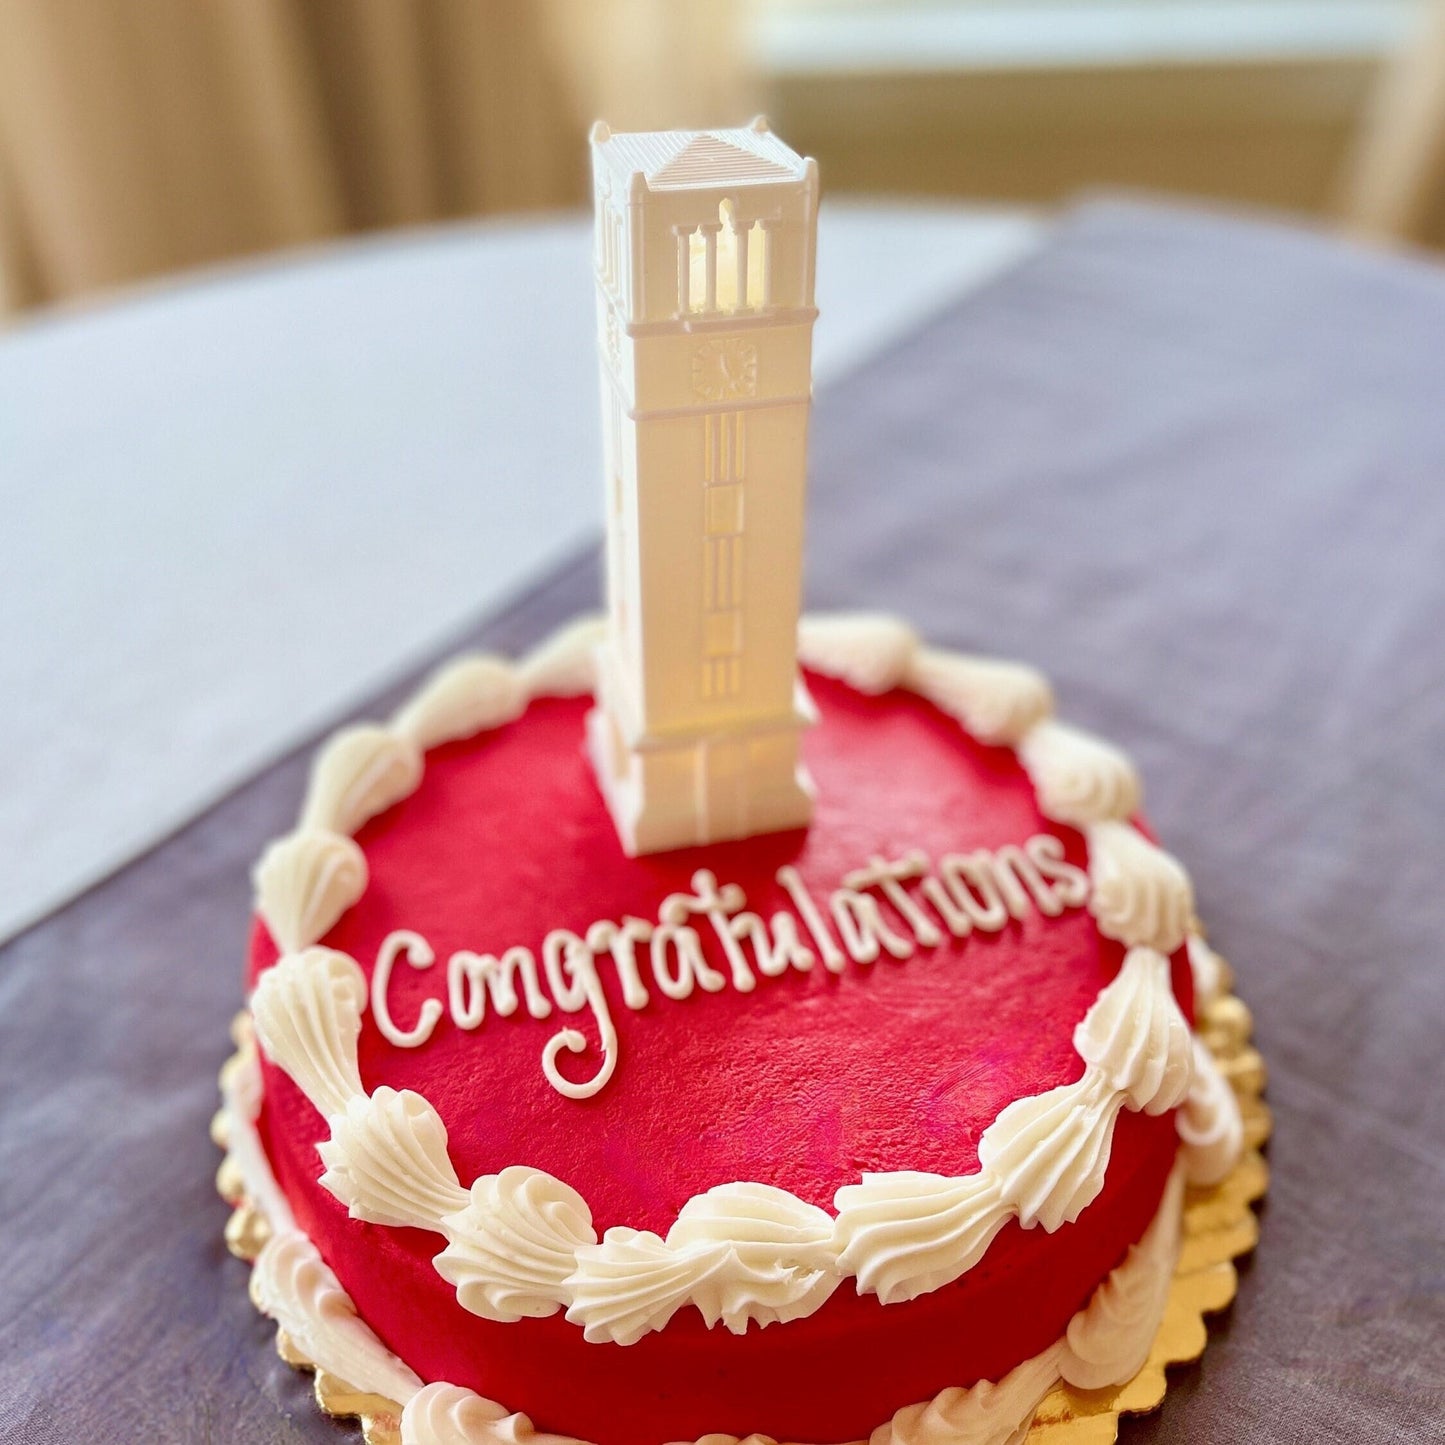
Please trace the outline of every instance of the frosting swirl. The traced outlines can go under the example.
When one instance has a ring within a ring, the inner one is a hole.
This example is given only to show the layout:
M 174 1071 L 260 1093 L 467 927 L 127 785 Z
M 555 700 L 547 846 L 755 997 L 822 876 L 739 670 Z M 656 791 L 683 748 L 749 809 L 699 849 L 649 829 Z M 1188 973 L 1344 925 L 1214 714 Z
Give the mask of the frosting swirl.
M 1095 1071 L 1087 1071 L 1080 1081 L 1010 1103 L 981 1137 L 978 1150 L 981 1163 L 995 1177 L 1001 1197 L 1013 1207 L 1024 1229 L 1040 1224 L 1051 1234 L 1065 1223 L 1072 1223 L 1102 1190 L 1110 1152 L 1114 1124 L 1124 1100 Z
M 996 1384 L 985 1381 L 968 1388 L 949 1388 L 927 1401 L 905 1407 L 870 1437 L 869 1445 L 1022 1445 L 1038 1405 L 1058 1378 L 1057 1346 L 1021 1363 Z
M 913 658 L 907 685 L 957 720 L 973 735 L 988 745 L 1014 745 L 1053 710 L 1053 691 L 1043 674 L 1025 664 L 920 647 Z
M 441 1383 L 424 1386 L 408 1401 L 402 1413 L 400 1424 L 402 1445 L 581 1445 L 573 1439 L 537 1431 L 526 1414 L 506 1412 L 505 1408 L 464 1388 Z
M 527 697 L 572 697 L 590 693 L 595 685 L 594 653 L 606 636 L 606 621 L 601 615 L 584 615 L 560 629 L 524 657 L 517 665 L 518 678 Z
M 648 1331 L 662 1328 L 683 1303 L 694 1303 L 710 1327 L 720 1320 L 733 1333 L 743 1333 L 751 1321 L 763 1326 L 813 1313 L 839 1283 L 832 1219 L 823 1211 L 771 1186 L 745 1183 L 722 1186 L 689 1200 L 665 1238 L 621 1227 L 608 1230 L 601 1243 L 577 1250 L 577 1268 L 567 1282 L 573 1301 L 566 1318 L 585 1327 L 585 1338 L 631 1344 Z
M 355 1310 L 355 1306 L 308 1237 L 296 1229 L 277 1233 L 264 1245 L 252 1268 L 250 1290 L 258 1309 L 277 1322 L 315 1365 L 346 1381 L 363 1381 L 366 1389 L 400 1402 L 408 1399 L 422 1386 L 419 1377 L 395 1355 L 384 1348 Z
M 1132 762 L 1120 749 L 1080 729 L 1051 718 L 1038 721 L 1023 737 L 1017 752 L 1036 790 L 1041 812 L 1050 819 L 1076 827 L 1107 820 L 1126 820 L 1140 808 L 1142 788 Z
M 1198 932 L 1191 932 L 1186 941 L 1188 958 L 1191 969 L 1196 1007 L 1201 1010 L 1216 1000 L 1225 992 L 1228 970 L 1223 958 L 1212 948 Z
M 292 1078 L 321 1113 L 328 1116 L 343 1111 L 352 1097 L 362 1094 L 357 1058 L 357 1043 L 368 990 L 359 966 L 347 954 L 314 946 L 296 954 L 285 954 L 261 978 L 252 997 L 251 1008 L 258 1040 L 268 1056 Z
M 1177 1131 L 1181 1142 L 1181 1157 L 1190 1185 L 1205 1186 L 1216 1184 L 1227 1176 L 1242 1155 L 1244 1139 L 1243 1122 L 1238 1100 L 1207 1047 L 1196 1038 L 1193 1042 L 1193 1080 L 1176 1120 Z
M 1194 1055 L 1189 1027 L 1173 995 L 1170 983 L 1169 960 L 1147 947 L 1130 949 L 1115 980 L 1103 991 L 1077 1027 L 1073 1037 L 1076 1050 L 1102 1076 L 1110 1088 L 1126 1096 L 1130 1107 L 1155 1116 L 1177 1106 L 1189 1091 Z
M 799 624 L 799 655 L 807 668 L 843 680 L 858 691 L 874 696 L 904 685 L 919 644 L 918 636 L 906 622 L 887 614 L 843 613 L 804 617 Z
M 282 953 L 292 953 L 317 942 L 364 893 L 369 876 L 364 854 L 352 839 L 324 828 L 301 829 L 270 844 L 252 872 L 257 909 Z
M 508 1417 L 505 1408 L 471 1390 L 444 1383 L 424 1385 L 405 1405 L 400 1422 L 402 1445 L 490 1445 L 499 1439 L 494 1427 Z
M 515 719 L 525 710 L 527 698 L 516 670 L 508 660 L 490 655 L 468 655 L 451 661 L 431 676 L 420 692 L 397 713 L 391 726 L 423 750 L 472 736 Z
M 1088 1304 L 1068 1325 L 1058 1367 L 1061 1378 L 1080 1389 L 1096 1389 L 1130 1380 L 1146 1362 L 1167 1302 L 1179 1245 L 1182 1208 L 1183 1174 L 1177 1167 L 1166 1185 L 1160 1208 L 1142 1239 L 1130 1249 L 1124 1261 L 1095 1292 Z
M 838 1190 L 835 1201 L 839 1210 L 836 1225 L 840 1267 L 856 1276 L 859 1293 L 875 1293 L 883 1304 L 902 1302 L 933 1290 L 965 1273 L 979 1260 L 998 1231 L 1013 1214 L 1012 1206 L 1002 1199 L 997 1182 L 985 1173 L 956 1178 L 911 1171 L 865 1174 L 862 1183 Z
M 461 1306 L 483 1318 L 507 1322 L 553 1314 L 571 1297 L 563 1284 L 576 1266 L 578 1249 L 597 1242 L 589 1208 L 576 1191 L 547 1173 L 523 1166 L 514 1166 L 477 1179 L 460 1206 L 453 1206 L 431 1227 L 445 1231 L 449 1245 L 434 1261 L 439 1274 L 455 1286 Z
M 369 819 L 413 793 L 421 780 L 424 762 L 416 743 L 376 724 L 363 724 L 339 730 L 323 748 L 314 763 L 301 818 L 301 828 L 324 828 L 342 834 L 352 835 Z
M 669 1249 L 684 1251 L 700 1246 L 725 1245 L 731 1253 L 730 1268 L 713 1278 L 717 1298 L 699 1305 L 705 1316 L 719 1317 L 732 1333 L 743 1333 L 750 1321 L 762 1326 L 811 1314 L 829 1297 L 840 1282 L 832 1216 L 784 1190 L 762 1184 L 745 1182 L 721 1185 L 688 1200 L 666 1237 Z
M 600 1243 L 577 1250 L 577 1267 L 566 1283 L 572 1299 L 566 1319 L 584 1327 L 584 1338 L 590 1342 L 608 1341 L 625 1345 L 635 1343 L 644 1333 L 661 1328 L 688 1299 L 712 1301 L 716 1297 L 715 1277 L 730 1267 L 730 1248 L 725 1244 L 705 1244 L 675 1252 L 655 1233 L 618 1226 L 608 1230 Z
M 1193 895 L 1188 876 L 1176 859 L 1152 843 L 1128 822 L 1106 821 L 1090 824 L 1086 830 L 1092 888 L 1089 906 L 1102 933 L 1130 947 L 1143 946 L 1164 954 L 1173 953 L 1184 941 L 1193 916 Z
M 326 1170 L 319 1183 L 347 1206 L 351 1217 L 377 1224 L 435 1230 L 438 1219 L 467 1201 L 447 1154 L 447 1130 L 436 1111 L 420 1094 L 380 1087 L 370 1096 L 355 1096 L 331 1120 L 331 1138 L 317 1147 Z

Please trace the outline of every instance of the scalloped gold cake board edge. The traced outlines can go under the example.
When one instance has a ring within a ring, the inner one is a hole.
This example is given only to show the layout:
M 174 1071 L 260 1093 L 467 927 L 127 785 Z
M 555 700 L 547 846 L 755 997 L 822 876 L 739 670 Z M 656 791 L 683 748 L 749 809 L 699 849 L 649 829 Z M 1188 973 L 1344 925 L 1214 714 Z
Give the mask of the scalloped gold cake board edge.
M 1202 1011 L 1196 1027 L 1240 1100 L 1246 1150 L 1239 1164 L 1219 1185 L 1186 1190 L 1179 1257 L 1163 1317 L 1146 1362 L 1129 1382 L 1090 1392 L 1059 1383 L 1041 1400 L 1024 1440 L 1027 1445 L 1108 1445 L 1117 1440 L 1120 1416 L 1150 1412 L 1162 1405 L 1167 1389 L 1166 1366 L 1199 1360 L 1209 1337 L 1205 1317 L 1226 1309 L 1235 1297 L 1238 1281 L 1234 1260 L 1254 1250 L 1259 1227 L 1252 1207 L 1265 1196 L 1270 1175 L 1260 1151 L 1271 1133 L 1272 1116 L 1262 1097 L 1266 1082 L 1265 1062 L 1251 1044 L 1252 1018 L 1246 1004 L 1228 992 L 1227 972 L 1224 992 Z M 314 1395 L 320 1408 L 333 1418 L 358 1420 L 365 1445 L 401 1445 L 399 1403 L 359 1390 L 316 1366 L 279 1327 L 275 1341 L 278 1355 L 291 1366 L 314 1373 Z M 245 1194 L 239 1168 L 228 1151 L 217 1173 L 217 1190 L 234 1209 L 223 1233 L 229 1252 L 250 1264 L 255 1260 L 271 1231 L 263 1211 Z M 248 1014 L 243 1011 L 233 1021 L 232 1036 L 238 1048 L 221 1073 L 239 1066 L 255 1045 Z M 227 1151 L 225 1111 L 213 1118 L 212 1140 Z

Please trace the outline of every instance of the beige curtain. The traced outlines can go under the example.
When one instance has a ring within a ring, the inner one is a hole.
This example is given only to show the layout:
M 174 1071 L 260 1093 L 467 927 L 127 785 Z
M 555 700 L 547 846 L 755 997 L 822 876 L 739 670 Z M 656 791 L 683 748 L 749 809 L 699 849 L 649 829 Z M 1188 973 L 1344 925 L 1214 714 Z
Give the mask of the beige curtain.
M 1445 184 L 1445 0 L 1428 0 L 1408 41 L 1383 72 L 1346 171 L 1339 208 L 1345 223 L 1362 236 L 1382 241 L 1440 241 L 1445 217 L 1440 195 Z
M 755 107 L 737 42 L 737 5 L 730 0 L 0 0 L 0 310 L 60 299 L 186 266 L 365 229 L 473 214 L 571 204 L 581 199 L 586 182 L 585 130 L 598 114 L 618 128 L 741 123 Z

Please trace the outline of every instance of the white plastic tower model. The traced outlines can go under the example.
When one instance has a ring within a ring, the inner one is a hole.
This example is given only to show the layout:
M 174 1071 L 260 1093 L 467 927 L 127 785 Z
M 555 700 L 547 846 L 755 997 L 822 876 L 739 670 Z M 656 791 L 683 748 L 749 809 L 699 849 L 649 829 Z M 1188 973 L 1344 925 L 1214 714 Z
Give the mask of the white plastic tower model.
M 761 117 L 743 129 L 612 134 L 602 122 L 592 129 L 599 334 L 606 476 L 608 630 L 599 661 L 598 707 L 589 718 L 589 750 L 625 851 L 635 855 L 804 826 L 812 814 L 812 788 L 800 761 L 800 732 L 816 717 L 796 667 L 809 410 L 818 170 L 775 137 Z

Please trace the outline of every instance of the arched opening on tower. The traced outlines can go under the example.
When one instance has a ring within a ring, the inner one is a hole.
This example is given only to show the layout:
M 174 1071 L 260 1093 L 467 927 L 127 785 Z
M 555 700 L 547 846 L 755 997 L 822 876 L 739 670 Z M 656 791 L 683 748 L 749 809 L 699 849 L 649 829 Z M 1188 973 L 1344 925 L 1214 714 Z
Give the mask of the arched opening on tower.
M 686 237 L 688 264 L 685 305 L 681 309 L 696 314 L 728 314 L 762 308 L 770 303 L 771 231 L 760 221 L 740 222 L 733 199 L 724 197 L 719 204 L 717 221 L 700 224 Z

